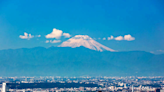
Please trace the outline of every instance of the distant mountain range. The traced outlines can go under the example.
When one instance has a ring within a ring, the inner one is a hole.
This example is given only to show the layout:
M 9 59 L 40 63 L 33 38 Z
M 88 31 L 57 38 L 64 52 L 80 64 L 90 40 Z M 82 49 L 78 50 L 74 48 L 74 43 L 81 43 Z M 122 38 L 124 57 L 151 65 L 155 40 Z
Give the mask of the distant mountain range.
M 163 76 L 164 74 L 164 54 L 157 55 L 150 53 L 142 51 L 117 52 L 112 52 L 108 51 L 98 52 L 101 51 L 98 47 L 95 47 L 96 50 L 98 49 L 100 51 L 91 50 L 81 46 L 81 47 L 76 48 L 64 47 L 64 43 L 59 47 L 54 47 L 46 48 L 42 47 L 28 48 L 13 49 L 5 50 L 0 50 L 0 76 L 133 76 Z

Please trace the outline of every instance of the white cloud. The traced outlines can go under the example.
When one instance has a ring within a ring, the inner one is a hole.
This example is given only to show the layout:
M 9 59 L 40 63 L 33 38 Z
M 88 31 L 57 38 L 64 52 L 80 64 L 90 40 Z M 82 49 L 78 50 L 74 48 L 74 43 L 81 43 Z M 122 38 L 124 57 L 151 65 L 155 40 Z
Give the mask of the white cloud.
M 111 37 L 108 37 L 108 40 L 112 40 L 114 38 L 111 34 Z
M 102 38 L 97 38 L 100 40 Z
M 134 36 L 133 38 L 129 33 L 128 35 L 124 35 L 124 40 L 130 41 L 135 40 Z
M 119 36 L 114 39 L 119 41 L 125 39 L 121 36 Z
M 124 35 L 124 38 L 123 36 L 119 36 L 115 38 L 114 39 L 119 41 L 124 40 L 131 41 L 136 39 L 129 34 L 128 35 Z M 107 40 L 110 40 L 112 38 L 113 39 L 113 36 L 112 36 Z
M 28 40 L 34 37 L 34 36 L 25 32 L 24 31 L 24 35 L 22 35 L 18 36 L 22 39 L 28 39 Z
M 104 40 L 106 40 L 105 36 L 103 39 Z
M 54 41 L 50 40 L 50 43 L 58 43 L 62 41 L 60 40 L 52 40 Z
M 72 36 L 68 33 L 63 33 L 63 36 L 66 38 L 70 38 Z
M 28 39 L 28 33 L 24 32 L 24 35 L 23 35 L 18 36 L 22 39 Z
M 54 38 L 59 39 L 62 35 L 63 31 L 61 30 L 59 30 L 57 29 L 55 27 L 51 33 L 46 35 L 45 37 L 48 38 Z
M 49 39 L 48 41 L 47 39 L 45 43 L 49 43 Z
M 29 38 L 33 38 L 34 36 L 30 34 L 29 33 Z
M 36 35 L 36 37 L 41 37 L 41 35 Z

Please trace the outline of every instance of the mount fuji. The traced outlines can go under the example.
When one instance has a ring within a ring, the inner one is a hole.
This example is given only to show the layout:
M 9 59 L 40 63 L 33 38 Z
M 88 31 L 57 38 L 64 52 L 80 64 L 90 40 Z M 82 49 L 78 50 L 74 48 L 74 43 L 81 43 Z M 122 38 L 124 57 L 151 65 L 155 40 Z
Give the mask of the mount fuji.
M 53 47 L 46 48 L 42 47 L 26 48 L 12 49 L 4 50 L 0 50 L 0 76 L 64 76 L 71 76 L 69 77 L 76 76 L 129 76 L 164 76 L 164 72 L 163 74 L 164 69 L 163 64 L 164 66 L 164 54 L 160 54 L 158 55 L 143 51 L 125 51 L 123 52 L 119 51 L 119 52 L 109 48 L 95 41 L 90 37 L 86 35 L 77 35 L 73 37 L 64 42 L 60 45 L 57 47 L 51 46 Z
M 99 51 L 101 52 L 106 50 L 107 51 L 113 51 L 111 52 L 116 51 L 103 45 L 97 42 L 87 35 L 77 35 L 73 37 L 64 42 L 60 45 L 57 47 L 69 47 L 74 48 L 78 47 L 83 46 L 90 49 L 94 50 Z

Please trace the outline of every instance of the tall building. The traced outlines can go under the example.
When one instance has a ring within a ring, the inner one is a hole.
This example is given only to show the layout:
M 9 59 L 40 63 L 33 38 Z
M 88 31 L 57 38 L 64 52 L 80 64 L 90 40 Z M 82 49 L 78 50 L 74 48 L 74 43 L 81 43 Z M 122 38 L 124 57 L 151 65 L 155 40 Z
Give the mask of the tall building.
M 132 84 L 132 92 L 134 92 L 134 88 Z
M 2 92 L 6 92 L 7 91 L 6 84 L 7 83 L 3 83 L 2 86 Z

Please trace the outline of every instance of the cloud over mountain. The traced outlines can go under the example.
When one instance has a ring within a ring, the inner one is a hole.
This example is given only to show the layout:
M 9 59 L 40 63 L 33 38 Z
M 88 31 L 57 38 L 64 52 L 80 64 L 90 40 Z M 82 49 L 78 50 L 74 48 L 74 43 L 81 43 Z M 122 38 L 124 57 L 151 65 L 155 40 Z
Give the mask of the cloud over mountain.
M 41 37 L 41 35 L 35 35 L 35 36 L 27 33 L 25 32 L 24 31 L 24 35 L 19 35 L 19 38 L 23 39 L 27 39 L 28 40 L 35 37 Z
M 68 33 L 63 33 L 63 36 L 66 38 L 70 38 L 72 36 Z
M 129 33 L 128 35 L 120 36 L 115 37 L 111 35 L 110 37 L 107 37 L 107 40 L 116 40 L 120 41 L 123 40 L 130 41 L 135 40 L 135 37 L 132 37 Z M 106 40 L 105 36 L 104 38 L 102 38 L 102 40 Z M 97 38 L 100 40 L 101 38 Z
M 57 29 L 55 27 L 51 33 L 46 35 L 45 37 L 48 38 L 54 38 L 59 39 L 62 35 L 63 31 L 61 30 L 59 30 Z
M 131 41 L 136 39 L 129 34 L 124 36 L 124 40 Z
M 70 38 L 72 36 L 68 33 L 63 33 L 63 31 L 58 29 L 54 28 L 52 32 L 51 33 L 46 35 L 45 37 L 48 38 L 53 38 L 60 39 L 62 35 L 63 36 L 66 38 Z
M 111 40 L 114 38 L 111 34 L 111 36 L 106 39 Z
M 121 36 L 119 36 L 114 39 L 120 41 L 123 40 L 123 37 Z
M 113 39 L 120 41 L 123 40 L 131 41 L 136 39 L 129 34 L 128 35 L 124 35 L 124 38 L 123 36 L 119 36 Z
M 19 38 L 24 39 L 28 39 L 28 40 L 34 37 L 34 36 L 25 32 L 24 31 L 24 35 L 20 35 Z

